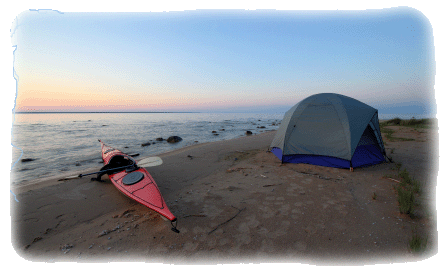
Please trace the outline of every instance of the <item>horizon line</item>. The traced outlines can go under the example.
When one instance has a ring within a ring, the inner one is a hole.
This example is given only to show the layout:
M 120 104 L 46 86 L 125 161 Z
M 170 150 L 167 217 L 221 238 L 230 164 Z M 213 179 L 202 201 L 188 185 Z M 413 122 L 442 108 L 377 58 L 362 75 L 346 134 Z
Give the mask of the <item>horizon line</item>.
M 178 112 L 172 111 L 159 112 L 157 111 L 17 111 L 19 112 L 14 112 L 12 113 L 23 114 L 34 114 L 61 113 L 203 113 L 201 112 L 196 112 L 176 111 Z

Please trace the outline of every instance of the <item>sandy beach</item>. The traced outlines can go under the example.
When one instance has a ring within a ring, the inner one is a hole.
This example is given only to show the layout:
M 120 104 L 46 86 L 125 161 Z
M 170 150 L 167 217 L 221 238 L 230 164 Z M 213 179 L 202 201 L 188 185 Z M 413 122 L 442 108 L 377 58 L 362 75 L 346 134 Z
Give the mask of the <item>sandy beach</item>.
M 157 183 L 170 210 L 178 219 L 179 234 L 171 231 L 171 224 L 154 212 L 121 194 L 107 178 L 105 183 L 92 182 L 90 177 L 62 182 L 56 181 L 64 176 L 15 189 L 20 202 L 11 197 L 12 240 L 16 252 L 27 261 L 48 262 L 60 261 L 91 262 L 137 261 L 178 264 L 185 263 L 269 263 L 274 262 L 305 263 L 319 265 L 356 265 L 376 263 L 392 263 L 413 262 L 429 258 L 437 253 L 437 236 L 435 203 L 438 162 L 438 145 L 437 128 L 419 129 L 392 125 L 394 137 L 414 139 L 410 141 L 384 139 L 386 152 L 394 161 L 354 170 L 329 168 L 302 164 L 282 164 L 268 149 L 276 131 L 236 139 L 195 145 L 160 155 L 164 164 L 148 169 Z M 414 218 L 400 212 L 394 187 L 400 179 L 395 164 L 400 164 L 422 185 Z M 421 253 L 412 253 L 408 245 L 415 232 L 427 241 L 425 251 Z

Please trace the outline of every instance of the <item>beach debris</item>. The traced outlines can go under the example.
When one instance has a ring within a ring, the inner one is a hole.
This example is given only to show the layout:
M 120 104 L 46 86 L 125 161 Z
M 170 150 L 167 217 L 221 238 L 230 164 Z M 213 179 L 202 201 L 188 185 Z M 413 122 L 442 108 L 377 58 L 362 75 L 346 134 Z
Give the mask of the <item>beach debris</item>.
M 263 187 L 267 187 L 280 185 L 283 183 L 278 183 L 280 184 L 273 184 L 263 185 Z
M 190 155 L 186 156 L 191 159 L 190 160 L 194 159 L 192 158 L 194 157 Z
M 252 132 L 250 131 L 246 131 L 246 133 L 244 134 L 248 135 L 252 135 Z
M 176 143 L 182 141 L 182 138 L 178 136 L 172 136 L 168 138 L 167 141 L 169 143 Z
M 230 173 L 236 171 L 241 171 L 245 169 L 253 169 L 251 168 L 242 167 L 238 167 L 236 168 L 231 168 L 226 170 L 227 173 Z
M 108 234 L 109 233 L 108 230 L 104 230 L 100 233 L 99 233 L 98 237 L 100 237 Z
M 183 216 L 183 218 L 192 217 L 206 217 L 206 215 L 202 214 L 196 214 L 198 215 L 192 214 L 188 215 Z
M 260 174 L 261 177 L 266 178 L 267 178 L 267 176 Z
M 47 228 L 44 233 L 44 234 L 48 234 L 52 229 L 53 228 Z
M 243 209 L 239 209 L 233 206 L 230 206 L 238 210 L 238 212 L 232 217 L 226 221 L 222 223 L 221 223 L 214 228 L 214 229 L 209 232 L 208 231 L 208 235 L 215 231 L 221 226 L 227 223 L 232 220 L 236 217 L 245 209 L 247 208 L 245 206 Z
M 402 183 L 401 182 L 392 178 L 386 178 L 389 179 L 398 183 Z
M 101 237 L 115 231 L 119 230 L 121 227 L 121 225 L 117 225 L 114 229 L 109 230 L 109 229 L 107 230 L 103 230 L 100 234 L 99 232 L 98 237 Z
M 88 249 L 91 249 L 95 244 L 96 243 L 92 243 L 89 247 Z
M 329 180 L 331 180 L 335 182 L 339 181 L 343 181 L 344 179 L 343 177 L 337 176 L 340 178 L 334 178 L 322 176 L 316 173 L 312 173 L 300 171 L 295 171 L 295 172 L 311 176 L 315 176 L 320 179 Z
M 120 217 L 124 217 L 123 216 L 127 217 L 131 214 L 129 213 L 135 211 L 135 209 L 128 209 L 126 210 L 122 213 Z
M 65 254 L 69 252 L 74 246 L 75 245 L 70 244 L 66 244 L 60 247 L 61 251 L 65 253 Z
M 233 186 L 229 186 L 226 188 L 230 191 L 238 190 L 240 188 Z

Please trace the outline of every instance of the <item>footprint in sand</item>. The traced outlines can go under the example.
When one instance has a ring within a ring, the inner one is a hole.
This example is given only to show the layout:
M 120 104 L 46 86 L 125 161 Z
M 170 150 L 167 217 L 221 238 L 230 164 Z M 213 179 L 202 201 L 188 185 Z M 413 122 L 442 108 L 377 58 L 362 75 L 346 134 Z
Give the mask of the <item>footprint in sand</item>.
M 184 250 L 189 252 L 194 251 L 197 249 L 198 245 L 198 243 L 194 243 L 188 242 L 189 243 L 185 243 L 183 247 Z
M 303 180 L 300 182 L 306 184 L 311 184 L 313 180 L 310 178 L 308 178 Z
M 307 247 L 307 244 L 305 242 L 301 241 L 297 241 L 296 243 L 295 241 L 294 248 L 297 251 L 306 251 Z
M 288 221 L 282 221 L 280 225 L 275 232 L 269 232 L 267 236 L 271 238 L 273 238 L 286 235 L 290 225 L 290 222 Z
M 86 195 L 82 193 L 81 194 L 81 190 L 89 190 L 96 186 L 96 184 L 95 182 L 91 182 L 89 183 L 85 183 L 81 185 L 78 186 L 70 192 L 62 194 L 56 196 L 62 199 L 79 200 L 85 199 L 86 197 Z

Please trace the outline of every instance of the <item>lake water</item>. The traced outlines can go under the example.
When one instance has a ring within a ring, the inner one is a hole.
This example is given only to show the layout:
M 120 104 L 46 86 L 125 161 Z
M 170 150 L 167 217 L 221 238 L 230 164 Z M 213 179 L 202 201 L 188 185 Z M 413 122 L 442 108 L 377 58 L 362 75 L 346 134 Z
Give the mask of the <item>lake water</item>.
M 128 154 L 139 153 L 138 159 L 155 155 L 194 144 L 208 142 L 231 139 L 245 136 L 245 132 L 249 130 L 255 134 L 277 129 L 284 114 L 220 113 L 56 113 L 23 113 L 14 115 L 12 134 L 13 154 L 11 174 L 11 182 L 13 186 L 44 178 L 53 177 L 71 171 L 80 171 L 101 166 L 101 149 L 98 139 Z M 183 141 L 176 143 L 156 142 L 155 139 L 161 137 L 165 139 L 175 135 L 181 137 Z M 140 145 L 151 140 L 157 143 L 144 147 Z M 21 159 L 35 159 L 28 162 L 22 162 Z M 218 136 L 211 132 L 216 131 Z

